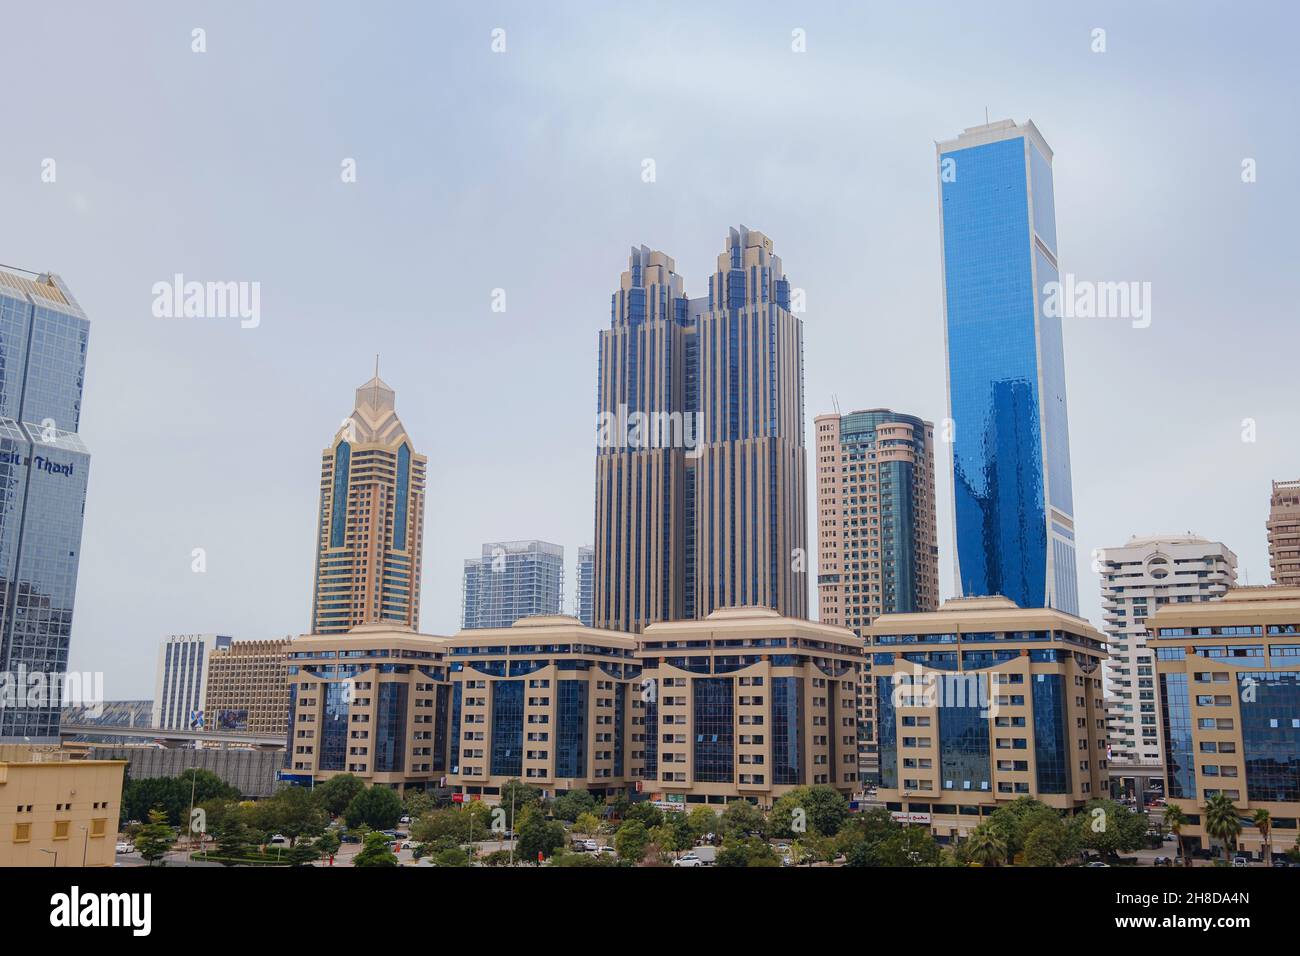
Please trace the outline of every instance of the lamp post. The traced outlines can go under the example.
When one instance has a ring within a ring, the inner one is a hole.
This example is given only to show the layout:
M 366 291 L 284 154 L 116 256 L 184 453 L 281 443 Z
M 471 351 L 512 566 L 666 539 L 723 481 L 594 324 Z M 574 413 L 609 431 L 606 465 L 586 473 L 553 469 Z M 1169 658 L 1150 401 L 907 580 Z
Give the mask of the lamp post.
M 53 855 L 53 864 L 57 869 L 58 861 L 58 851 L 45 848 L 40 848 L 41 852 Z

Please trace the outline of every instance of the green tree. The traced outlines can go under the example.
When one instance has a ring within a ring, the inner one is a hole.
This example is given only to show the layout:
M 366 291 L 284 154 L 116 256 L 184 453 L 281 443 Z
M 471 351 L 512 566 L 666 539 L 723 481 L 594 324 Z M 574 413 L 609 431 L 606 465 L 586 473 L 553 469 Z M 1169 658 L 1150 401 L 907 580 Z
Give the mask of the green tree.
M 973 830 L 967 842 L 966 854 L 970 860 L 983 866 L 998 866 L 1006 862 L 1007 856 L 1007 845 L 1001 833 L 985 821 Z
M 319 850 L 322 856 L 327 857 L 336 855 L 341 845 L 340 836 L 336 830 L 328 829 L 315 840 L 313 845 Z
M 344 773 L 332 777 L 315 787 L 314 791 L 321 804 L 332 817 L 341 815 L 356 796 L 367 788 L 362 779 L 350 773 Z
M 695 838 L 699 839 L 708 834 L 718 834 L 720 826 L 718 815 L 706 805 L 698 805 L 690 810 L 686 818 Z
M 458 846 L 442 849 L 433 856 L 434 865 L 438 867 L 468 867 L 470 863 L 469 855 Z
M 283 786 L 269 798 L 257 804 L 255 815 L 259 827 L 269 833 L 284 835 L 289 841 L 290 848 L 294 846 L 300 838 L 314 839 L 324 831 L 328 822 L 328 816 L 320 801 L 311 790 L 297 786 Z
M 692 831 L 683 813 L 671 813 L 666 815 L 664 823 L 650 830 L 650 837 L 653 843 L 666 853 L 670 853 L 675 856 L 693 845 L 694 840 Z
M 1073 837 L 1079 847 L 1090 849 L 1106 857 L 1113 857 L 1121 852 L 1142 849 L 1146 844 L 1147 824 L 1145 814 L 1137 813 L 1114 801 L 1106 799 L 1095 799 L 1088 802 L 1072 822 Z
M 410 829 L 411 839 L 419 844 L 430 845 L 445 839 L 451 839 L 458 843 L 468 842 L 470 835 L 471 810 L 466 809 L 446 808 L 429 811 L 414 820 Z M 480 840 L 488 833 L 485 827 L 476 827 Z
M 768 819 L 770 834 L 780 837 L 798 837 L 808 832 L 828 836 L 838 833 L 850 815 L 847 798 L 826 784 L 795 788 L 776 801 Z
M 1260 833 L 1265 864 L 1269 867 L 1273 866 L 1272 859 L 1270 835 L 1271 829 L 1271 814 L 1266 808 L 1257 808 L 1254 813 L 1252 819 L 1256 828 Z
M 1071 829 L 1058 817 L 1043 822 L 1030 831 L 1024 842 L 1024 864 L 1033 867 L 1056 867 L 1074 855 L 1074 843 Z
M 505 824 L 508 829 L 515 830 L 515 818 L 520 817 L 529 808 L 542 808 L 542 792 L 537 788 L 526 784 L 517 779 L 511 779 L 502 786 L 498 805 L 505 811 Z
M 1189 823 L 1188 817 L 1178 805 L 1168 804 L 1164 811 L 1164 822 L 1175 836 L 1179 854 L 1184 866 L 1191 866 L 1191 860 L 1184 846 L 1182 828 Z
M 147 815 L 149 823 L 141 828 L 135 839 L 136 850 L 150 866 L 162 859 L 175 843 L 177 835 L 175 830 L 168 824 L 166 814 L 160 810 L 150 810 Z
M 403 796 L 403 808 L 406 814 L 413 821 L 424 814 L 436 809 L 436 802 L 433 796 L 426 790 L 408 789 Z
M 717 855 L 716 865 L 720 867 L 768 867 L 779 866 L 780 862 L 771 846 L 762 839 L 754 836 L 744 837 L 733 835 L 725 839 L 723 848 Z
M 621 859 L 634 864 L 641 861 L 650 842 L 650 832 L 645 823 L 637 819 L 627 819 L 619 828 L 614 837 L 614 848 Z
M 552 811 L 557 819 L 575 823 L 582 814 L 592 814 L 596 810 L 597 804 L 595 799 L 589 791 L 583 790 L 572 790 L 556 798 L 552 803 Z
M 663 824 L 664 812 L 660 810 L 649 801 L 642 801 L 632 805 L 624 815 L 624 821 L 635 820 L 641 822 L 648 830 Z
M 1237 838 L 1242 829 L 1239 811 L 1232 800 L 1220 792 L 1209 799 L 1203 808 L 1205 832 L 1221 842 L 1225 863 L 1229 858 L 1229 851 L 1235 848 Z
M 762 812 L 752 803 L 745 799 L 739 799 L 729 802 L 721 816 L 721 830 L 724 835 L 737 837 L 748 836 L 764 836 L 767 828 L 767 822 Z
M 940 849 L 927 826 L 902 827 L 881 843 L 879 850 L 879 858 L 884 866 L 895 867 L 920 867 L 937 866 L 940 858 Z
M 366 835 L 362 849 L 353 860 L 353 865 L 357 867 L 395 867 L 399 865 L 397 858 L 391 849 L 388 837 L 380 832 L 371 832 Z
M 151 809 L 161 810 L 170 824 L 179 828 L 188 828 L 191 802 L 191 789 L 193 785 L 193 805 L 198 806 L 217 799 L 238 800 L 241 794 L 210 771 L 193 768 L 176 777 L 146 778 L 131 781 L 124 787 L 122 799 L 123 810 L 128 819 L 146 820 Z
M 579 815 L 576 820 L 574 826 L 574 832 L 590 839 L 600 832 L 600 819 L 593 813 L 587 812 Z
M 547 820 L 538 805 L 530 805 L 518 816 L 519 822 L 517 835 L 519 855 L 523 859 L 534 862 L 540 858 L 548 857 L 567 843 L 567 833 L 559 822 Z
M 402 812 L 401 800 L 395 791 L 386 786 L 370 786 L 358 793 L 348 804 L 344 812 L 345 820 L 350 828 L 363 824 L 375 830 L 384 830 L 394 828 Z

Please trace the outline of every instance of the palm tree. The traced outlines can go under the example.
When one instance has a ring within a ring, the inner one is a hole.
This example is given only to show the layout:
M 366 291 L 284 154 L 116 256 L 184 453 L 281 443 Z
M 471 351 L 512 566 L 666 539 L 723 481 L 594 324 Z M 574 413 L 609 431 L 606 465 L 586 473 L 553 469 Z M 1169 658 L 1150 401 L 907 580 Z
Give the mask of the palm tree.
M 985 866 L 998 866 L 1005 860 L 1007 850 L 1006 843 L 998 833 L 984 823 L 975 828 L 970 837 L 967 844 L 967 853 L 970 859 Z
M 1266 808 L 1257 808 L 1253 816 L 1253 823 L 1260 833 L 1263 846 L 1264 859 L 1267 866 L 1272 866 L 1272 858 L 1270 837 L 1271 823 L 1271 814 Z
M 1191 866 L 1191 861 L 1185 850 L 1183 843 L 1182 828 L 1189 823 L 1187 816 L 1180 807 L 1174 804 L 1167 804 L 1164 813 L 1164 823 L 1168 825 L 1176 839 L 1180 856 L 1184 866 Z
M 1239 811 L 1231 799 L 1220 793 L 1208 799 L 1204 809 L 1206 834 L 1222 841 L 1225 862 L 1229 861 L 1229 847 L 1235 848 L 1236 839 L 1242 828 Z

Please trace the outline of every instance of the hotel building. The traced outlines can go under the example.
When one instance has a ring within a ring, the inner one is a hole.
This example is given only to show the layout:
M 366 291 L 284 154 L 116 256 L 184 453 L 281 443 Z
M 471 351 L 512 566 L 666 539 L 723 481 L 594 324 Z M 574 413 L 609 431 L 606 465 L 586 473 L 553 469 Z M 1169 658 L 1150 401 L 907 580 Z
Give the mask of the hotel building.
M 1080 618 L 1053 609 L 1022 609 L 1005 597 L 949 599 L 936 612 L 880 616 L 868 630 L 877 705 L 877 732 L 881 778 L 877 796 L 897 819 L 928 825 L 939 842 L 959 841 L 999 807 L 1026 795 L 1066 813 L 1075 813 L 1090 800 L 1109 795 L 1101 663 L 1105 659 L 1104 636 Z
M 819 617 L 823 623 L 850 628 L 860 637 L 879 614 L 930 611 L 938 607 L 938 581 L 934 470 L 933 425 L 921 419 L 883 408 L 842 414 L 819 415 L 815 420 L 817 465 L 818 562 Z M 864 682 L 859 702 L 858 725 L 863 779 L 873 778 L 878 770 L 875 748 L 873 693 L 869 665 L 863 669 Z
M 563 602 L 564 548 L 541 540 L 486 543 L 482 545 L 480 558 L 466 560 L 464 564 L 461 625 L 463 629 L 508 627 L 521 618 L 539 615 L 559 615 Z
M 283 737 L 287 731 L 288 709 L 287 653 L 291 642 L 288 637 L 281 639 L 235 641 L 212 652 L 208 662 L 206 705 L 206 725 L 211 730 L 243 731 L 255 734 Z
M 355 408 L 336 433 L 330 446 L 322 454 L 317 556 L 312 615 L 313 635 L 346 634 L 358 625 L 376 623 L 418 629 L 426 458 L 415 453 L 395 409 L 395 392 L 376 376 L 356 390 Z
M 1300 587 L 1300 480 L 1273 482 L 1269 517 L 1266 524 L 1268 540 L 1272 581 L 1276 585 L 1291 587 Z
M 0 867 L 112 867 L 114 861 L 126 761 L 70 759 L 70 755 L 57 749 L 17 745 L 0 745 Z
M 1300 812 L 1300 587 L 1235 587 L 1220 599 L 1190 604 L 1169 604 L 1156 611 L 1147 621 L 1160 687 L 1160 714 L 1166 761 L 1166 793 L 1169 803 L 1180 807 L 1190 820 L 1182 832 L 1190 848 L 1211 846 L 1203 821 L 1205 803 L 1219 793 L 1231 799 L 1246 822 L 1261 808 L 1270 812 L 1272 853 L 1280 853 L 1296 845 Z M 1262 858 L 1263 836 L 1254 826 L 1244 825 L 1237 842 L 1240 849 Z
M 447 770 L 450 688 L 443 659 L 445 638 L 419 634 L 408 628 L 383 624 L 357 626 L 345 635 L 306 636 L 293 640 L 288 651 L 289 717 L 286 764 L 282 779 L 301 784 L 318 783 L 340 773 L 350 773 L 373 785 L 385 785 L 398 790 L 425 789 L 438 783 Z
M 172 635 L 164 639 L 159 646 L 156 668 L 155 691 L 151 714 L 152 727 L 169 730 L 213 729 L 207 713 L 208 674 L 213 656 L 219 651 L 229 649 L 233 640 L 229 635 L 195 634 L 191 635 Z
M 1188 534 L 1130 539 L 1124 547 L 1103 549 L 1099 559 L 1104 623 L 1108 641 L 1105 673 L 1112 761 L 1159 763 L 1162 759 L 1159 730 L 1154 654 L 1147 641 L 1146 619 L 1165 605 L 1182 605 L 1221 597 L 1236 581 L 1237 556 L 1225 545 Z
M 0 741 L 58 742 L 63 681 L 66 674 L 78 572 L 90 454 L 78 435 L 90 323 L 64 282 L 57 275 L 26 273 L 0 267 L 0 543 L 0 670 L 25 687 L 33 676 L 55 691 L 0 703 Z
M 573 617 L 556 615 L 523 618 L 502 629 L 463 631 L 445 642 L 447 673 L 451 684 L 449 782 L 454 789 L 473 798 L 495 802 L 506 782 L 517 778 L 552 797 L 573 790 L 588 790 L 600 799 L 628 790 L 641 767 L 630 748 L 641 749 L 636 726 L 641 706 L 635 639 L 624 633 L 586 628 Z
M 1050 285 L 1059 281 L 1052 164 L 1054 154 L 1034 124 L 1005 120 L 966 130 L 955 139 L 937 144 L 942 263 L 954 499 L 955 571 L 959 593 L 969 596 L 1003 594 L 1022 607 L 1051 607 L 1078 614 L 1077 583 L 1061 310 L 1048 307 Z
M 769 237 L 743 227 L 731 229 L 705 296 L 689 300 L 671 257 L 635 247 L 611 302 L 611 326 L 600 334 L 599 348 L 593 620 L 598 627 L 635 632 L 656 621 L 705 618 L 719 606 L 764 605 L 794 617 L 807 617 L 805 452 L 803 442 L 802 322 L 792 313 L 791 288 Z
M 768 607 L 719 608 L 703 620 L 656 623 L 646 628 L 637 645 L 644 699 L 641 759 L 646 789 L 654 800 L 668 805 L 717 804 L 744 797 L 766 809 L 783 794 L 799 786 L 825 784 L 848 796 L 859 789 L 857 699 L 863 656 L 861 639 L 846 629 L 781 615 Z

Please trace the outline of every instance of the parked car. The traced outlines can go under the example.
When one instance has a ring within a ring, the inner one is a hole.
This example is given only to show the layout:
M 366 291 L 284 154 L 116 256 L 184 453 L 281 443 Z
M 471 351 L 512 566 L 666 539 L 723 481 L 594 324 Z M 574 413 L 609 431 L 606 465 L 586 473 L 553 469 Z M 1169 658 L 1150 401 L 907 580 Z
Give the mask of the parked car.
M 687 852 L 673 861 L 672 865 L 675 867 L 701 867 L 706 865 L 698 855 L 693 852 Z
M 288 843 L 287 838 L 280 834 L 274 834 L 267 841 L 268 845 L 278 845 Z
M 1095 860 L 1086 864 L 1086 868 L 1105 868 L 1110 866 L 1106 863 L 1099 860 Z
M 1246 867 L 1250 865 L 1250 858 L 1246 855 L 1242 854 L 1238 854 L 1233 857 L 1232 866 L 1237 867 Z
M 599 844 L 593 839 L 582 839 L 580 840 L 574 840 L 572 844 L 572 849 L 577 852 L 598 852 L 599 848 Z
M 133 844 L 126 841 L 116 843 L 115 852 L 121 854 L 128 854 L 136 852 Z
M 409 825 L 412 821 L 410 815 L 403 815 L 399 820 L 399 824 L 405 825 Z
M 612 846 L 599 846 L 596 850 L 597 855 L 616 855 L 616 852 Z
M 1173 861 L 1170 857 L 1164 856 L 1158 856 L 1153 859 L 1153 866 L 1173 866 Z

